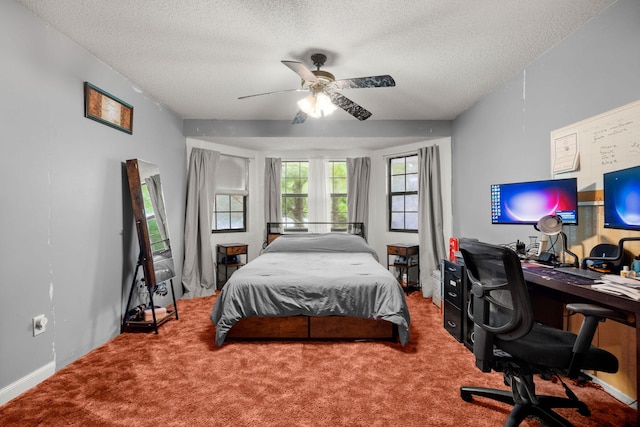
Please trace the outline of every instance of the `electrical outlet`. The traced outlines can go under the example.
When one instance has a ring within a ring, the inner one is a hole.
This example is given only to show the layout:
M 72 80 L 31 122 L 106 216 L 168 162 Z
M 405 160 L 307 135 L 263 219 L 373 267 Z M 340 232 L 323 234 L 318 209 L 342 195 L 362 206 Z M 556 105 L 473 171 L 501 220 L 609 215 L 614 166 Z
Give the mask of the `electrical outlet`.
M 33 335 L 34 337 L 45 332 L 47 323 L 48 323 L 48 320 L 44 314 L 37 316 L 32 319 L 33 323 Z

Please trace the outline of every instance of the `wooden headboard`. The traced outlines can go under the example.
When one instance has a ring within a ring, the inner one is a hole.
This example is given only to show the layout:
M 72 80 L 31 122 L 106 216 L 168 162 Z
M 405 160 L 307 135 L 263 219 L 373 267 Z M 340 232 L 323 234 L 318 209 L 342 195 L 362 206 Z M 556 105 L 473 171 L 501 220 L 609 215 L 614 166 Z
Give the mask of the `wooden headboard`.
M 359 236 L 366 240 L 366 236 L 364 223 L 360 222 L 308 222 L 302 223 L 280 222 L 268 222 L 266 226 L 266 238 L 263 247 L 265 247 L 278 237 L 284 234 L 295 234 L 310 233 L 309 226 L 320 226 L 324 225 L 328 227 L 331 232 L 342 232 L 350 234 L 354 234 Z

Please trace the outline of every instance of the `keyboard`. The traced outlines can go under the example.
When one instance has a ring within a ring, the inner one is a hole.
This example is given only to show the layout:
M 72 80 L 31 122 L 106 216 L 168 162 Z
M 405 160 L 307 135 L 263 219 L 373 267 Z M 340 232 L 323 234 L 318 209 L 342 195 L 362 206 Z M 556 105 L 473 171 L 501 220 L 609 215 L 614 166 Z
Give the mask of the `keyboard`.
M 557 267 L 556 270 L 572 275 L 590 279 L 595 280 L 600 280 L 604 273 L 602 273 L 587 269 L 583 269 L 572 267 Z
M 542 278 L 558 280 L 567 283 L 577 285 L 592 285 L 594 282 L 594 278 L 586 277 L 568 273 L 569 272 L 560 271 L 560 268 L 554 268 L 550 266 L 544 266 L 537 264 L 523 263 L 522 268 L 527 271 Z M 578 269 L 568 268 L 572 271 Z M 596 279 L 599 279 L 600 274 Z

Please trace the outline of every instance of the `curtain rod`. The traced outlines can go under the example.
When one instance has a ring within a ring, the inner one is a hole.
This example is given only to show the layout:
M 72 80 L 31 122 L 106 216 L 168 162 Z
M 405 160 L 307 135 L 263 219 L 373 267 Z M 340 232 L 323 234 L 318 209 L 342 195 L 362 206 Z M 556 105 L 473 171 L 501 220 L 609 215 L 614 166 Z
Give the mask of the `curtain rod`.
M 429 144 L 431 145 L 426 145 L 423 147 L 416 148 L 415 150 L 412 150 L 404 152 L 389 154 L 383 156 L 384 160 L 385 159 L 396 157 L 401 157 L 413 154 L 417 155 L 419 151 L 420 148 L 425 148 L 433 146 L 438 146 L 438 144 Z
M 223 156 L 238 158 L 250 160 L 255 160 L 255 157 L 238 155 L 228 154 L 227 154 L 220 152 L 220 155 Z
M 228 154 L 224 153 L 219 150 L 217 150 L 205 147 L 195 146 L 191 146 L 193 147 L 188 148 L 189 152 L 193 150 L 194 149 L 198 149 L 217 152 L 221 155 L 230 157 L 246 159 L 251 160 L 255 160 L 255 157 L 249 156 L 238 155 L 232 154 Z
M 384 154 L 383 158 L 386 159 L 398 157 L 402 157 L 410 155 L 417 155 L 418 153 L 418 149 L 415 150 L 398 153 L 396 153 L 385 155 Z
M 313 156 L 306 156 L 303 155 L 299 156 L 286 156 L 278 157 L 283 161 L 298 161 L 319 160 L 339 161 L 343 161 L 347 158 L 352 156 Z

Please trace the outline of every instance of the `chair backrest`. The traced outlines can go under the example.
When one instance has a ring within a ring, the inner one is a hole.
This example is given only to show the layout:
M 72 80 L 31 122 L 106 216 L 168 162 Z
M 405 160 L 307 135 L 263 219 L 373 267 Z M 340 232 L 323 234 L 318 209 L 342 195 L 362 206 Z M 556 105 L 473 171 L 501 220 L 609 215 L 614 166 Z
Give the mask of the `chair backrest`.
M 533 312 L 520 261 L 516 253 L 508 248 L 466 239 L 460 239 L 460 251 L 463 257 L 471 286 L 469 315 L 474 323 L 474 353 L 477 367 L 486 372 L 491 370 L 494 339 L 507 340 L 515 340 L 529 333 L 534 323 Z
M 612 273 L 617 274 L 620 270 L 622 265 L 629 263 L 633 256 L 629 251 L 623 250 L 622 241 L 617 245 L 605 243 L 603 243 L 594 246 L 590 252 L 589 257 L 587 257 L 582 260 L 582 268 L 586 268 L 589 266 L 598 269 L 610 270 Z
M 605 243 L 594 246 L 590 252 L 590 257 L 599 257 L 618 258 L 618 245 L 616 245 Z

